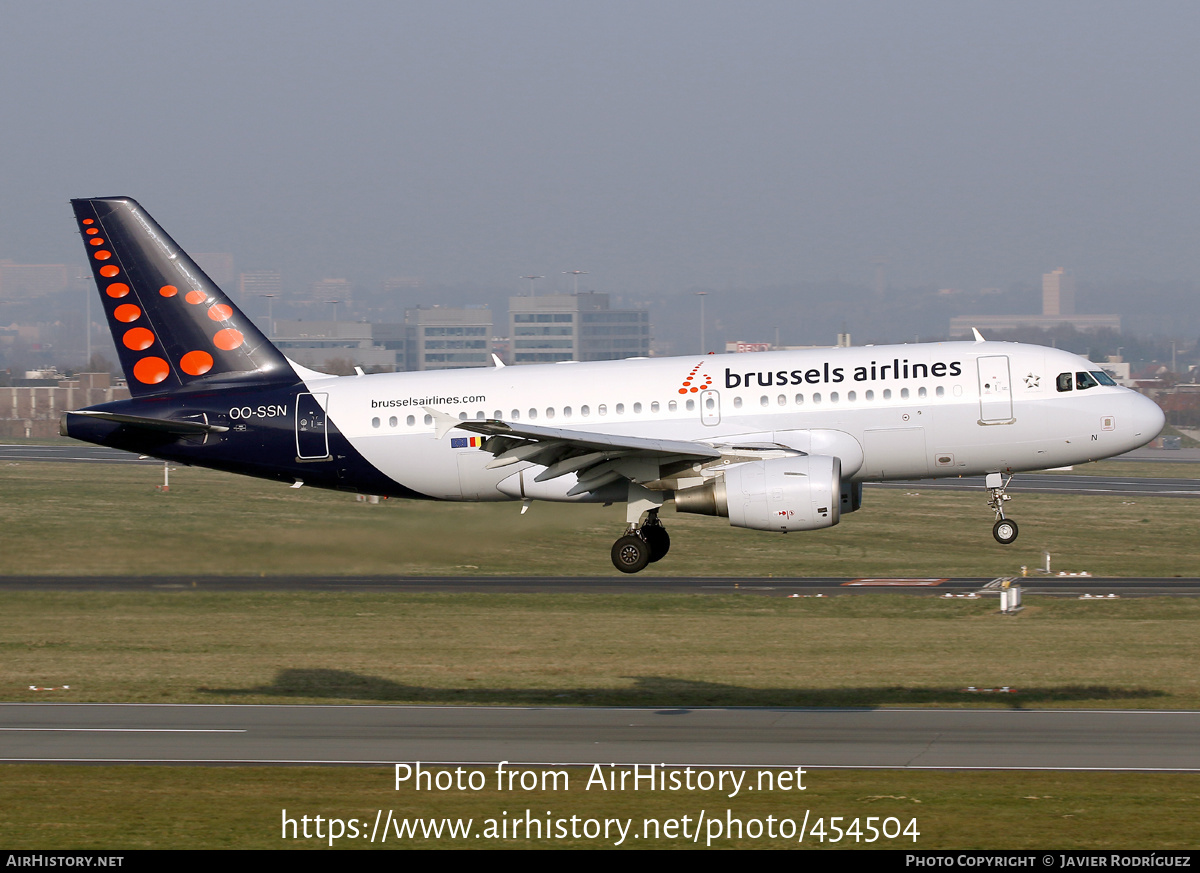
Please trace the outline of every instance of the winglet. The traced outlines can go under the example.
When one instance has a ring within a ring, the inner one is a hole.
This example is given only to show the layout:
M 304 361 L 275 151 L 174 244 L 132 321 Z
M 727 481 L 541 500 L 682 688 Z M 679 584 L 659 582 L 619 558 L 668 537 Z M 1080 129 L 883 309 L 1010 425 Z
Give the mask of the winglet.
M 491 356 L 494 363 L 496 369 L 503 368 L 506 366 L 503 362 L 494 352 Z
M 986 341 L 982 335 L 976 328 L 972 327 L 972 331 L 974 336 L 974 341 L 977 343 L 981 343 Z
M 429 407 L 423 407 L 426 412 L 433 418 L 435 426 L 435 438 L 441 440 L 451 430 L 460 424 L 459 420 L 448 414 Z

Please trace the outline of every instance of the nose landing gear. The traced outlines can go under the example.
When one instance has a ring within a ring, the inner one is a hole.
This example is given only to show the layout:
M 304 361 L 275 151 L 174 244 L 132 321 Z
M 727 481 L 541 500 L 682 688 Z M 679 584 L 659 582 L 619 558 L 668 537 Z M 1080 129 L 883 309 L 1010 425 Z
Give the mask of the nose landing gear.
M 1006 481 L 1001 473 L 988 473 L 985 480 L 985 486 L 989 493 L 988 506 L 994 511 L 996 518 L 993 528 L 993 535 L 997 542 L 1004 545 L 1010 544 L 1017 538 L 1019 529 L 1017 523 L 1011 519 L 1006 518 L 1003 509 L 1003 504 L 1012 498 L 1005 492 L 1012 479 L 1011 475 Z

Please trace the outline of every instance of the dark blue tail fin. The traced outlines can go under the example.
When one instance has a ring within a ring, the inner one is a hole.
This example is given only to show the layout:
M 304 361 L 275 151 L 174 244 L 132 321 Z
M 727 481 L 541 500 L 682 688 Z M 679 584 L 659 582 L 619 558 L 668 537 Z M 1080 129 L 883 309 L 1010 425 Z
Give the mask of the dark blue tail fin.
M 122 197 L 72 200 L 72 204 L 132 396 L 170 392 L 182 388 L 237 384 L 291 384 L 298 378 L 288 361 L 222 291 L 133 199 Z

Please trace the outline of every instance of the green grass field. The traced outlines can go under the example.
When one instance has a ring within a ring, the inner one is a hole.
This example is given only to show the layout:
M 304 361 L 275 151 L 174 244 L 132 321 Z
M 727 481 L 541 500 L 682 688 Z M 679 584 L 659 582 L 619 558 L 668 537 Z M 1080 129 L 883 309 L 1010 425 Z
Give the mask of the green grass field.
M 0 616 L 0 699 L 96 701 L 721 706 L 963 706 L 1200 708 L 1200 600 L 1164 597 L 1095 603 L 1033 597 L 1019 616 L 998 616 L 997 603 L 892 595 L 794 600 L 764 595 L 537 595 L 214 592 L 184 588 L 144 592 L 7 592 Z M 324 843 L 280 840 L 281 813 L 371 818 L 379 808 L 402 815 L 492 817 L 529 808 L 583 815 L 664 818 L 732 810 L 735 816 L 917 817 L 921 834 L 916 848 L 1195 848 L 1200 786 L 1195 775 L 1043 773 L 814 772 L 803 798 L 548 796 L 518 804 L 492 793 L 415 798 L 392 791 L 391 774 L 372 769 L 4 766 L 0 771 L 0 844 L 8 848 L 315 848 Z M 0 573 L 40 575 L 615 574 L 607 552 L 624 519 L 621 508 L 535 506 L 522 518 L 514 504 L 355 503 L 354 498 L 185 468 L 173 473 L 171 493 L 157 493 L 162 468 L 20 463 L 0 468 Z M 1109 575 L 1194 575 L 1195 502 L 1187 500 L 1018 495 L 1009 507 L 1022 526 L 1021 539 L 1008 549 L 993 542 L 983 494 L 925 494 L 918 489 L 868 492 L 863 509 L 832 530 L 783 536 L 732 529 L 721 519 L 665 514 L 675 543 L 669 558 L 646 574 L 779 575 L 1011 575 L 1052 551 L 1055 568 Z M 465 847 L 604 845 L 604 841 L 519 841 L 470 841 Z M 1014 686 L 1019 692 L 997 700 L 966 693 L 965 686 Z M 719 846 L 782 847 L 793 843 L 746 839 Z M 412 846 L 464 847 L 464 842 L 414 840 Z M 72 687 L 66 692 L 30 692 L 28 685 Z M 1170 475 L 1160 465 L 1142 464 L 1143 475 Z M 635 847 L 693 845 L 666 838 Z
M 162 468 L 23 462 L 0 467 L 0 529 L 4 530 L 0 573 L 52 575 L 371 575 L 375 574 L 456 575 L 615 575 L 608 549 L 624 527 L 624 506 L 536 504 L 522 517 L 517 503 L 463 504 L 392 500 L 375 505 L 355 502 L 352 495 L 285 486 L 201 469 L 181 468 L 172 473 L 170 493 L 156 492 Z M 644 575 L 999 576 L 1042 565 L 1044 550 L 1052 553 L 1055 569 L 1119 576 L 1194 575 L 1194 500 L 1095 496 L 1017 495 L 1007 508 L 1021 526 L 1021 537 L 1010 547 L 999 546 L 990 535 L 992 518 L 983 493 L 922 491 L 918 485 L 911 490 L 867 489 L 862 509 L 829 530 L 784 535 L 735 529 L 723 519 L 663 512 L 674 543 L 668 558 L 644 571 Z M 1153 475 L 1154 464 L 1129 465 Z M 1104 472 L 1100 463 L 1078 471 Z
M 1059 849 L 1195 849 L 1200 777 L 1159 774 L 1114 773 L 855 771 L 807 771 L 804 791 L 745 794 L 732 798 L 714 791 L 651 793 L 581 791 L 587 771 L 571 770 L 571 790 L 522 793 L 395 791 L 393 771 L 373 768 L 249 768 L 7 766 L 3 769 L 4 805 L 0 820 L 0 843 L 8 849 L 61 847 L 116 849 L 173 848 L 229 849 L 328 848 L 328 840 L 283 840 L 283 810 L 291 818 L 317 815 L 373 822 L 379 809 L 399 817 L 471 817 L 474 835 L 485 831 L 486 820 L 523 819 L 527 808 L 534 818 L 631 818 L 639 831 L 645 819 L 691 819 L 693 829 L 702 809 L 708 818 L 766 819 L 841 818 L 844 829 L 854 820 L 894 818 L 905 826 L 915 818 L 919 837 L 864 843 L 848 837 L 835 844 L 768 838 L 715 839 L 712 848 Z M 609 839 L 415 838 L 371 844 L 368 839 L 336 841 L 335 848 L 605 848 L 616 843 L 616 831 Z M 706 845 L 707 827 L 697 843 L 681 838 L 627 839 L 620 848 L 691 848 Z

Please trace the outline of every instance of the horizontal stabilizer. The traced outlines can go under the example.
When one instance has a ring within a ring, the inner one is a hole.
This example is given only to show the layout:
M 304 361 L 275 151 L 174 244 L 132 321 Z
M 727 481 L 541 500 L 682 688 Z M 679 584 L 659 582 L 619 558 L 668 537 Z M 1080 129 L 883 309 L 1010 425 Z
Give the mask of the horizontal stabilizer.
M 64 415 L 78 415 L 96 419 L 105 420 L 144 429 L 180 435 L 199 435 L 228 432 L 229 428 L 224 426 L 206 424 L 201 422 L 170 420 L 91 410 L 81 410 L 77 411 L 69 411 Z

